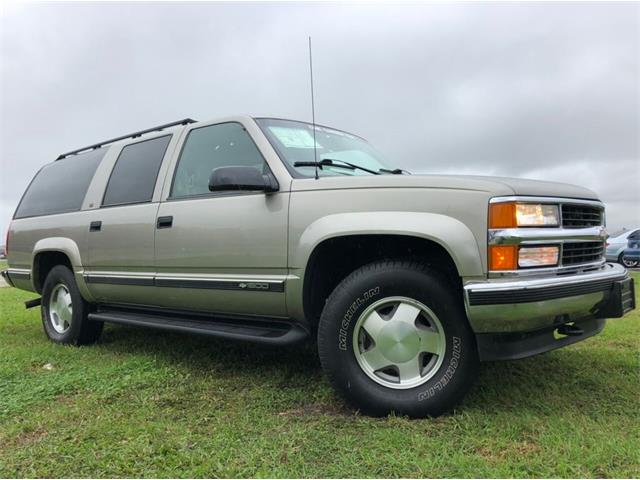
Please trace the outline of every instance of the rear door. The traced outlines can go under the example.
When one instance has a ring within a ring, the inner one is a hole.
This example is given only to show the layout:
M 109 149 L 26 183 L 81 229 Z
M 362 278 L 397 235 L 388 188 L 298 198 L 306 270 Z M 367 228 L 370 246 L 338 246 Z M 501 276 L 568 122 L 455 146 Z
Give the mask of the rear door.
M 146 304 L 153 300 L 154 254 L 155 223 L 163 175 L 163 160 L 170 155 L 176 141 L 173 134 L 165 134 L 125 145 L 117 157 L 105 186 L 100 208 L 93 210 L 86 227 L 89 231 L 88 252 L 89 266 L 85 276 L 89 289 L 97 301 L 108 303 Z

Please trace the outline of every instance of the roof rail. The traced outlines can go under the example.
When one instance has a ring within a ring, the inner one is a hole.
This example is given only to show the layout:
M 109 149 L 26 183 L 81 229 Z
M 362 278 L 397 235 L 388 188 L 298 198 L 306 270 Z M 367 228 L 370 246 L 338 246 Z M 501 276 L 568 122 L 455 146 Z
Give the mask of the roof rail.
M 62 154 L 57 157 L 56 161 L 63 159 L 71 155 L 76 155 L 85 151 L 98 149 L 105 145 L 130 138 L 134 138 L 139 137 L 145 134 L 154 132 L 161 131 L 167 128 L 179 125 L 185 125 L 197 122 L 189 117 L 184 119 L 180 120 L 143 130 L 118 137 L 95 144 Z

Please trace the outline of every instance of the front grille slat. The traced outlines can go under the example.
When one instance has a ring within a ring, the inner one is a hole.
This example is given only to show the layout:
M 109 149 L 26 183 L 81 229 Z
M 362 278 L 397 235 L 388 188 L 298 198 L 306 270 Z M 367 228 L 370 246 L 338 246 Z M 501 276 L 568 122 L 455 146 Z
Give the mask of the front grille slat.
M 603 242 L 568 242 L 563 245 L 562 252 L 562 262 L 563 266 L 572 265 L 576 265 L 596 262 L 602 259 L 604 251 L 604 246 Z
M 562 226 L 565 228 L 584 228 L 603 225 L 603 210 L 598 207 L 586 205 L 562 204 Z

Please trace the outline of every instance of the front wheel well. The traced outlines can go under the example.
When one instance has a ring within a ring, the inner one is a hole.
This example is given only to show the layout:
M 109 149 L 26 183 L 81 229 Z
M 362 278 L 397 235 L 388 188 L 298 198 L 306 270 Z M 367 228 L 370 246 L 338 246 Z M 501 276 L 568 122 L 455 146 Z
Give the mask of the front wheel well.
M 57 265 L 63 265 L 69 268 L 73 273 L 73 270 L 70 259 L 65 253 L 58 251 L 45 251 L 37 254 L 34 259 L 33 266 L 34 287 L 38 293 L 42 293 L 42 288 L 46 278 L 50 271 Z
M 378 260 L 399 260 L 408 259 L 429 265 L 443 273 L 461 298 L 462 292 L 462 285 L 459 273 L 453 260 L 447 251 L 440 244 L 424 238 L 401 235 L 352 235 L 330 238 L 316 246 L 309 259 L 305 272 L 303 288 L 303 306 L 306 319 L 313 325 L 317 325 L 327 299 L 336 286 L 349 274 L 364 265 Z

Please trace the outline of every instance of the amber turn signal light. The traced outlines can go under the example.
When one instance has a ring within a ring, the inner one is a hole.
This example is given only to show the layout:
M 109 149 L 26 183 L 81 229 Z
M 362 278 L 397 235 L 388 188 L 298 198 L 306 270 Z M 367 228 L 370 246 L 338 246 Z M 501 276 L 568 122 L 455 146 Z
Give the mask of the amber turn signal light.
M 489 269 L 493 271 L 500 270 L 517 270 L 517 247 L 514 245 L 509 245 L 505 246 L 501 245 L 493 245 L 489 247 Z
M 493 229 L 498 228 L 513 228 L 517 226 L 516 219 L 516 204 L 511 202 L 507 203 L 498 203 L 490 204 L 489 209 L 489 228 Z

